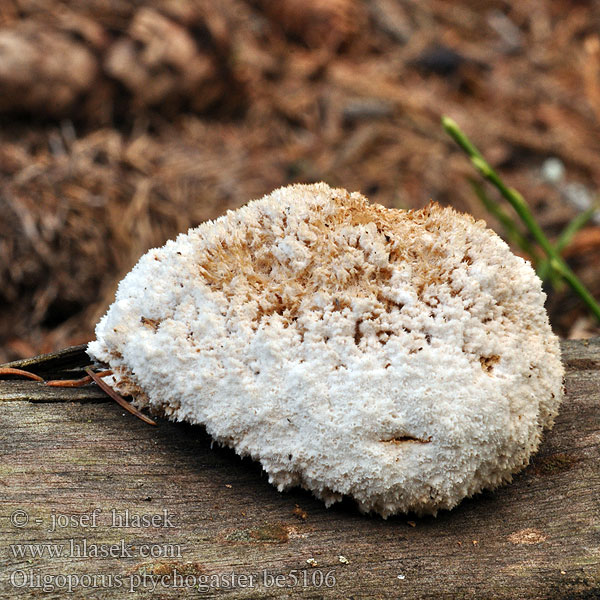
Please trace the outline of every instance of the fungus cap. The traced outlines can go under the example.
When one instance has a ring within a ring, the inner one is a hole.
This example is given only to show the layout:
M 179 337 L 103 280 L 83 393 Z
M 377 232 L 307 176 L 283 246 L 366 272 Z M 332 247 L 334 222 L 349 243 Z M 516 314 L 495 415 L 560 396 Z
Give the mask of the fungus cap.
M 175 420 L 204 425 L 211 437 L 259 461 L 279 491 L 301 484 L 329 504 L 351 495 L 363 511 L 374 511 L 385 517 L 398 512 L 436 513 L 479 491 L 495 488 L 523 468 L 539 445 L 543 429 L 551 427 L 561 399 L 563 371 L 558 340 L 550 329 L 540 282 L 528 262 L 512 254 L 506 244 L 481 221 L 434 204 L 417 211 L 400 211 L 369 203 L 362 195 L 320 184 L 289 186 L 183 234 L 159 249 L 150 250 L 121 282 L 114 302 L 96 328 L 97 339 L 88 345 L 90 357 L 113 368 L 116 391 L 133 395 L 136 403 Z

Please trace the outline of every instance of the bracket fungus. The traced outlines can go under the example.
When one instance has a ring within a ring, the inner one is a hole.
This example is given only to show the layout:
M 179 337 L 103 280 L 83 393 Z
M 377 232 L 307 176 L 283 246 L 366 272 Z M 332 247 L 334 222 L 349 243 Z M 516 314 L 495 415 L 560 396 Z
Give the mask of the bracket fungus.
M 494 489 L 524 467 L 540 443 L 542 431 L 552 426 L 562 395 L 563 370 L 558 340 L 551 330 L 544 306 L 545 295 L 532 268 L 479 220 L 433 204 L 421 210 L 396 210 L 369 203 L 362 195 L 320 184 L 288 186 L 192 230 L 145 254 L 119 285 L 115 301 L 97 326 L 96 338 L 87 349 L 94 360 L 111 366 L 116 390 L 134 397 L 135 404 L 174 420 L 202 424 L 215 440 L 257 460 L 280 491 L 300 484 L 329 505 L 347 495 L 354 498 L 363 512 L 373 511 L 385 517 L 400 512 L 435 514 L 484 489 Z

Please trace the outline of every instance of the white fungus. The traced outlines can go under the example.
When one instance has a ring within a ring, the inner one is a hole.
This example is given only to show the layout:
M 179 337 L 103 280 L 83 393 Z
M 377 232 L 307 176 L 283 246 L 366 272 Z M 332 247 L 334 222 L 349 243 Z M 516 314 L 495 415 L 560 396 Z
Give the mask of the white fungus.
M 543 429 L 551 427 L 561 399 L 563 374 L 558 339 L 550 329 L 540 282 L 528 262 L 512 254 L 506 244 L 481 221 L 434 204 L 420 211 L 402 211 L 371 204 L 361 195 L 321 184 L 289 186 L 181 235 L 161 248 L 150 250 L 120 283 L 115 301 L 96 328 L 97 340 L 89 343 L 89 355 L 114 369 L 116 390 L 134 396 L 136 404 L 173 419 L 203 425 L 216 440 L 258 460 L 280 491 L 300 484 L 330 505 L 345 495 L 353 497 L 362 511 L 374 511 L 385 517 L 398 512 L 437 513 L 482 490 L 495 488 L 523 468 L 539 445 Z

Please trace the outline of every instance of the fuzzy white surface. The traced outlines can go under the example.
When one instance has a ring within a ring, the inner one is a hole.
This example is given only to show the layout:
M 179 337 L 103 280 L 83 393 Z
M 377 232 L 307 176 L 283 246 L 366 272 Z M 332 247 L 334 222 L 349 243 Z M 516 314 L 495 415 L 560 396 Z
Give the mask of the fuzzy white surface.
M 300 484 L 329 504 L 348 494 L 356 499 L 361 509 L 386 516 L 399 512 L 436 513 L 481 490 L 497 487 L 525 465 L 539 445 L 543 428 L 551 427 L 561 399 L 563 371 L 558 341 L 549 327 L 540 280 L 527 262 L 511 253 L 507 245 L 482 222 L 435 205 L 421 211 L 400 211 L 369 204 L 362 196 L 322 185 L 285 187 L 146 253 L 120 284 L 115 301 L 96 328 L 97 340 L 89 344 L 89 356 L 115 369 L 117 389 L 173 419 L 201 424 L 216 439 L 259 461 L 279 491 Z

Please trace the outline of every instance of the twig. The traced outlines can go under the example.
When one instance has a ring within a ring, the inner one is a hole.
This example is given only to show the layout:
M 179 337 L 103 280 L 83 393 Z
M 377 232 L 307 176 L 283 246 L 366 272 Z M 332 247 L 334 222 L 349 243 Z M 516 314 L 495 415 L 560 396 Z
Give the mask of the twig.
M 139 411 L 128 402 L 126 401 L 109 386 L 96 374 L 88 366 L 84 370 L 99 387 L 122 407 L 129 412 L 148 424 L 156 426 L 156 422 L 151 419 Z
M 92 382 L 93 381 L 92 376 L 88 375 L 82 378 L 70 380 L 66 379 L 50 380 L 46 381 L 46 385 L 54 387 L 80 387 Z M 106 371 L 99 372 L 95 374 L 101 378 L 112 374 L 111 369 Z
M 478 150 L 460 129 L 454 120 L 444 115 L 442 122 L 444 129 L 465 152 L 470 158 L 472 163 L 481 175 L 496 187 L 505 199 L 509 202 L 539 245 L 545 252 L 549 260 L 551 268 L 564 278 L 574 291 L 583 301 L 600 322 L 600 307 L 591 294 L 567 264 L 547 238 L 532 214 L 526 202 L 519 192 L 505 185 L 498 175 L 487 162 Z
M 33 373 L 23 370 L 15 368 L 7 367 L 0 367 L 0 376 L 5 375 L 16 375 L 21 376 L 32 379 L 36 381 L 43 382 L 43 378 Z

